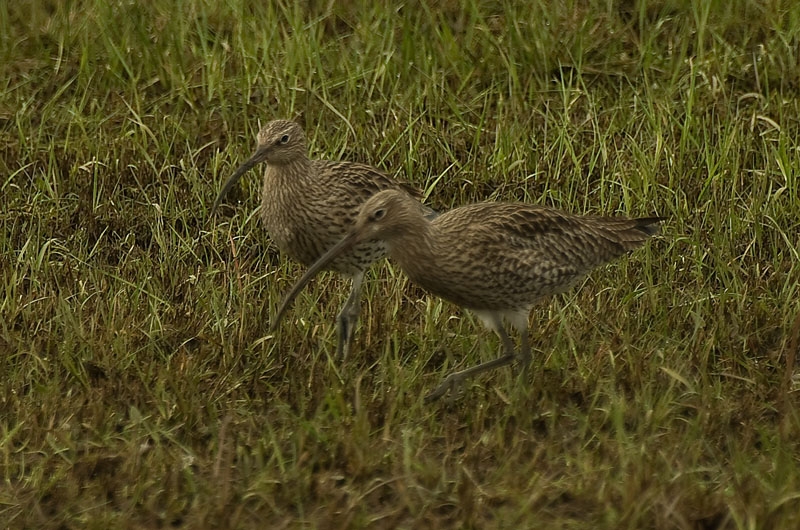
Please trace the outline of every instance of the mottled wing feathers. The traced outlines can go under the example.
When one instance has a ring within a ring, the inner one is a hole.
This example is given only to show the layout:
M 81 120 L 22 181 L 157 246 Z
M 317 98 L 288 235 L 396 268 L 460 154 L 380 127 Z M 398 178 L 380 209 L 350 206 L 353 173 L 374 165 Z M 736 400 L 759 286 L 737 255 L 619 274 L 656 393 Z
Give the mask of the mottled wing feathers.
M 564 267 L 578 271 L 589 270 L 643 244 L 646 239 L 658 231 L 659 218 L 632 219 L 595 216 L 578 216 L 550 208 L 516 203 L 481 203 L 464 207 L 445 213 L 433 222 L 457 237 L 467 237 L 475 244 L 488 249 L 493 247 L 502 248 L 506 254 L 514 254 L 515 259 L 532 263 L 548 262 L 552 267 Z
M 329 180 L 331 186 L 346 188 L 366 199 L 378 192 L 387 189 L 401 189 L 419 201 L 422 197 L 421 192 L 412 186 L 395 180 L 376 168 L 365 164 L 343 161 L 313 160 L 314 172 L 321 181 Z
M 640 245 L 656 231 L 657 218 L 634 219 L 576 216 L 549 208 L 517 203 L 480 203 L 462 207 L 443 213 L 431 223 L 434 244 L 432 260 L 436 263 L 404 263 L 403 267 L 416 282 L 437 294 L 465 307 L 476 309 L 500 310 L 528 308 L 541 297 L 564 291 L 591 270 Z
M 347 211 L 345 216 L 348 226 L 352 224 L 360 209 L 361 205 L 378 192 L 389 189 L 401 190 L 419 202 L 424 198 L 422 192 L 413 186 L 406 183 L 397 181 L 374 167 L 364 164 L 346 161 L 313 160 L 315 174 L 322 184 L 318 189 L 323 193 L 340 196 L 339 208 L 343 211 Z M 427 218 L 431 218 L 437 213 L 425 205 L 421 206 Z

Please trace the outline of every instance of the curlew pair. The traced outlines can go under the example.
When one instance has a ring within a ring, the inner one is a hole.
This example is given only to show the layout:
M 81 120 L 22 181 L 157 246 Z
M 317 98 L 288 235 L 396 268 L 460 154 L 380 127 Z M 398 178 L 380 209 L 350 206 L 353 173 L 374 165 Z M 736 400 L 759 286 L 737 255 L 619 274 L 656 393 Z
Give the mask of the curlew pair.
M 372 167 L 356 163 L 308 160 L 305 137 L 299 125 L 288 120 L 271 121 L 259 132 L 256 153 L 226 181 L 215 202 L 211 213 L 239 178 L 259 162 L 265 162 L 261 214 L 271 236 L 280 249 L 310 268 L 287 296 L 272 323 L 273 329 L 298 292 L 321 270 L 333 270 L 352 278 L 352 290 L 338 317 L 338 353 L 344 357 L 349 352 L 359 312 L 361 286 L 365 270 L 370 264 L 388 254 L 414 282 L 432 293 L 472 311 L 502 339 L 503 355 L 496 359 L 449 375 L 425 400 L 437 399 L 469 376 L 520 360 L 527 366 L 531 357 L 528 335 L 528 318 L 531 308 L 543 298 L 564 291 L 595 268 L 639 246 L 658 231 L 661 218 L 651 217 L 635 219 L 571 214 L 555 209 L 522 203 L 488 202 L 467 205 L 436 215 L 418 201 L 419 195 L 409 186 L 399 183 Z M 521 347 L 518 355 L 504 325 L 504 319 L 521 334 Z

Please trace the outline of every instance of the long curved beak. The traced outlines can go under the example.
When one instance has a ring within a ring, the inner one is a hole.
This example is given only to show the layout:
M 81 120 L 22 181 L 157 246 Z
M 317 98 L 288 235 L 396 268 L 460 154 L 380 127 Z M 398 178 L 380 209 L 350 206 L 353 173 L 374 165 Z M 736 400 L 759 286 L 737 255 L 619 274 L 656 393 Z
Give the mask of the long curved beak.
M 252 157 L 238 167 L 232 175 L 226 180 L 213 205 L 211 211 L 210 216 L 213 216 L 221 202 L 230 190 L 242 176 L 256 165 L 263 160 L 263 154 L 258 150 Z
M 295 284 L 291 290 L 284 298 L 276 314 L 271 320 L 269 331 L 272 332 L 276 329 L 283 315 L 300 292 L 315 276 L 335 259 L 358 243 L 361 239 L 359 233 L 352 230 L 349 234 L 317 260 Z

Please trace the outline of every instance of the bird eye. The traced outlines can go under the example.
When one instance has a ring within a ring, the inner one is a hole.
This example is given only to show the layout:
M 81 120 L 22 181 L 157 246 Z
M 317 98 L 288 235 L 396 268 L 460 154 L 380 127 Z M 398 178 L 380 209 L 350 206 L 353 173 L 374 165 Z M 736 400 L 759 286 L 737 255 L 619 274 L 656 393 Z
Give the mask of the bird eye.
M 373 221 L 377 221 L 383 218 L 385 214 L 385 209 L 382 208 L 375 211 L 374 210 L 373 217 Z
M 280 138 L 279 142 L 282 144 L 285 144 L 289 142 L 290 138 L 289 135 L 284 135 Z

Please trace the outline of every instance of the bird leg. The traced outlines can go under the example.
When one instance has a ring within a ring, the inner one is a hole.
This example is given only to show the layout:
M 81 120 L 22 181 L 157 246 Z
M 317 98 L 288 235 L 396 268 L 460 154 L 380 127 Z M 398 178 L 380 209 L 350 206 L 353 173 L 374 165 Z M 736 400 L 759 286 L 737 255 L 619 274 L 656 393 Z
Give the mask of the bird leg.
M 337 317 L 338 341 L 337 346 L 337 358 L 343 361 L 348 358 L 354 336 L 354 331 L 359 318 L 360 308 L 361 289 L 364 273 L 353 274 L 351 291 L 346 301 Z
M 450 390 L 454 388 L 468 378 L 477 374 L 510 364 L 517 357 L 515 353 L 513 342 L 504 328 L 500 317 L 496 315 L 492 315 L 492 327 L 499 336 L 502 342 L 504 351 L 504 355 L 498 358 L 448 375 L 443 382 L 424 398 L 424 403 L 430 403 L 442 397 Z
M 526 376 L 529 374 L 532 357 L 530 345 L 527 326 L 521 329 L 520 328 L 521 344 L 520 353 L 518 358 L 523 367 L 523 371 Z

